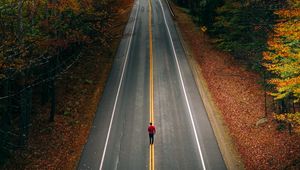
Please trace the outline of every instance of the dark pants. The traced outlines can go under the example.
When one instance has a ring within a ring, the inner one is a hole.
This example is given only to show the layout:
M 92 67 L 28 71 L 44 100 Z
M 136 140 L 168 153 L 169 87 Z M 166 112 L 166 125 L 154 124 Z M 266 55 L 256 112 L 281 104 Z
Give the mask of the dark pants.
M 150 144 L 153 144 L 154 140 L 154 134 L 149 134 Z

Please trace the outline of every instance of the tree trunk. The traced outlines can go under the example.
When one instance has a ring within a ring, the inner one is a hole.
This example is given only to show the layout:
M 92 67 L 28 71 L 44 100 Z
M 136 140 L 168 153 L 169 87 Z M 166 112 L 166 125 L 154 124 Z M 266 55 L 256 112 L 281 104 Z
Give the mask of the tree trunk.
M 50 81 L 51 85 L 50 87 L 51 87 L 50 91 L 51 95 L 51 109 L 50 113 L 49 122 L 53 122 L 54 120 L 55 113 L 56 107 L 56 101 L 55 86 L 55 79 L 53 78 L 54 79 Z
M 28 128 L 28 121 L 27 123 L 28 117 L 27 119 L 29 112 L 28 114 L 27 105 L 28 101 L 27 103 L 28 90 L 26 88 L 20 95 L 20 104 L 21 112 L 19 126 L 20 131 L 19 144 L 20 146 L 24 146 L 28 135 L 27 126 Z
M 1 149 L 6 146 L 6 145 L 9 140 L 9 138 L 8 133 L 11 127 L 11 110 L 10 105 L 11 107 L 11 101 L 10 97 L 6 99 L 4 99 L 4 112 L 2 117 L 0 121 L 0 149 Z M 10 81 L 11 80 L 7 79 L 4 84 L 4 95 L 6 96 L 10 95 Z
M 18 3 L 18 39 L 21 40 L 23 33 L 23 16 L 22 12 L 23 14 L 23 8 L 22 10 L 23 6 L 23 0 L 19 0 Z
M 265 117 L 267 117 L 267 85 L 265 72 L 263 72 L 263 79 L 264 93 L 264 99 L 265 113 Z

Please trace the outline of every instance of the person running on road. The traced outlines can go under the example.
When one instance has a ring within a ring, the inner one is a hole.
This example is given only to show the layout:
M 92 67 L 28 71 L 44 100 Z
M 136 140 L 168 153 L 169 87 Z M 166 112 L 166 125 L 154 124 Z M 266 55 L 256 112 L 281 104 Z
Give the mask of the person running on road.
M 154 135 L 156 131 L 156 129 L 154 125 L 153 126 L 151 121 L 149 127 L 148 125 L 148 130 L 150 142 L 150 144 L 153 144 L 154 142 Z

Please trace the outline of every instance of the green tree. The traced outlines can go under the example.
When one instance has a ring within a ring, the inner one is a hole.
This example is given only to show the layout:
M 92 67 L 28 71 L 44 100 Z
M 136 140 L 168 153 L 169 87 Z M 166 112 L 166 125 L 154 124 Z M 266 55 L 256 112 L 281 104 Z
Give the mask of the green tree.
M 216 42 L 218 47 L 225 51 L 229 52 L 238 59 L 241 59 L 248 62 L 250 65 L 256 69 L 260 69 L 260 63 L 262 59 L 261 52 L 265 50 L 267 46 L 266 44 L 268 36 L 268 32 L 272 29 L 274 19 L 273 10 L 276 4 L 268 2 L 262 1 L 249 2 L 245 1 L 227 1 L 224 5 L 216 10 L 217 14 L 213 27 L 209 30 L 210 36 L 216 37 L 217 41 Z
M 268 50 L 263 53 L 265 61 L 264 65 L 269 72 L 274 76 L 269 80 L 269 83 L 275 86 L 274 91 L 270 94 L 275 97 L 275 100 L 287 101 L 292 100 L 293 104 L 288 107 L 293 107 L 292 109 L 288 108 L 285 111 L 284 115 L 278 115 L 274 116 L 279 120 L 283 120 L 287 122 L 291 125 L 300 126 L 300 113 L 294 108 L 295 104 L 299 104 L 300 100 L 300 1 L 294 0 L 290 0 L 287 7 L 283 9 L 275 11 L 275 14 L 279 16 L 273 32 L 269 38 L 268 43 Z

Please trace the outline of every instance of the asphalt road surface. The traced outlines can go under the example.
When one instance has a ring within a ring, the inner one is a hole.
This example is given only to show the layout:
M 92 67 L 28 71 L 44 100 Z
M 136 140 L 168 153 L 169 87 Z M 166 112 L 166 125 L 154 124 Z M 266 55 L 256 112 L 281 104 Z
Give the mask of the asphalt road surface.
M 222 157 L 191 71 L 176 29 L 168 7 L 164 0 L 136 0 L 116 55 L 112 70 L 103 95 L 87 142 L 82 153 L 77 169 L 101 169 L 105 170 L 118 169 L 131 170 L 154 169 L 163 170 L 188 169 L 227 169 Z M 147 127 L 151 118 L 157 130 L 155 137 L 154 145 L 149 148 L 149 141 Z M 152 98 L 150 88 L 154 88 Z

